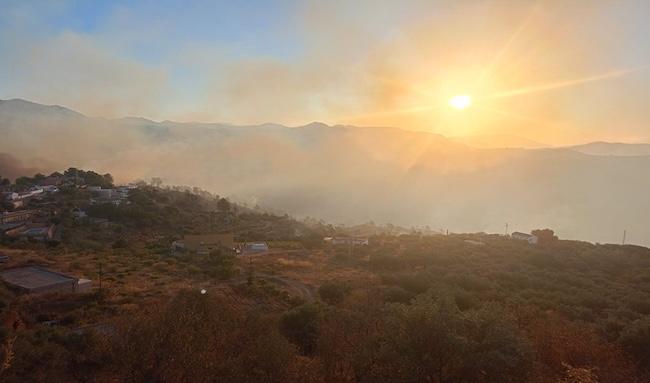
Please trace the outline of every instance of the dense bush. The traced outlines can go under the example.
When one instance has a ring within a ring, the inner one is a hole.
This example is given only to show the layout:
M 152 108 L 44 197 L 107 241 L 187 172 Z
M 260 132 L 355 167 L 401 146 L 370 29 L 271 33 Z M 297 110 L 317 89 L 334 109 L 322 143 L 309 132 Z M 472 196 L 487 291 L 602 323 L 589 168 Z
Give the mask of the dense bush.
M 323 301 L 329 304 L 334 305 L 341 303 L 345 297 L 349 290 L 348 286 L 342 283 L 334 282 L 327 282 L 320 286 L 318 290 L 318 294 Z
M 295 354 L 295 348 L 278 333 L 273 321 L 254 312 L 240 313 L 224 302 L 216 298 L 194 292 L 187 292 L 180 295 L 167 305 L 121 325 L 116 336 L 112 339 L 110 353 L 115 370 L 121 381 L 128 382 L 279 382 L 296 381 L 302 372 Z
M 315 352 L 318 337 L 319 325 L 322 313 L 321 307 L 315 304 L 304 304 L 293 309 L 285 313 L 280 320 L 280 331 L 288 340 L 297 345 L 302 353 L 306 355 L 311 355 Z
M 230 278 L 233 274 L 235 269 L 234 270 L 235 255 L 230 252 L 217 250 L 210 253 L 207 258 L 205 264 L 205 271 L 209 276 L 224 279 Z
M 650 371 L 650 317 L 646 317 L 630 324 L 621 334 L 620 340 L 625 350 L 633 356 L 637 362 L 640 368 L 646 371 Z

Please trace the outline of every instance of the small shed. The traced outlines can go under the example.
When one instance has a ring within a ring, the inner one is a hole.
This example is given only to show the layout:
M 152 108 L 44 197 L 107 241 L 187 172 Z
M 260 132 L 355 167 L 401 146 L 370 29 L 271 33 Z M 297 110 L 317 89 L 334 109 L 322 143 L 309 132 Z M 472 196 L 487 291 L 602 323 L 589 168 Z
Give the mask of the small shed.
M 26 266 L 24 267 L 18 267 L 4 270 L 0 272 L 0 277 L 7 285 L 18 290 L 29 293 L 71 292 L 78 292 L 79 279 L 68 275 L 48 270 L 38 266 Z M 87 290 L 87 282 L 84 282 L 83 288 Z
M 265 252 L 269 251 L 269 247 L 267 243 L 265 242 L 253 242 L 249 243 L 246 243 L 245 248 L 246 249 L 244 249 L 246 253 L 258 253 Z
M 221 249 L 226 249 L 232 251 L 235 247 L 234 237 L 233 233 L 225 233 L 223 234 L 212 234 L 190 235 L 186 235 L 183 240 L 175 241 L 172 245 L 172 253 L 183 252 L 185 251 L 190 253 L 194 253 L 200 255 L 208 255 L 210 252 Z

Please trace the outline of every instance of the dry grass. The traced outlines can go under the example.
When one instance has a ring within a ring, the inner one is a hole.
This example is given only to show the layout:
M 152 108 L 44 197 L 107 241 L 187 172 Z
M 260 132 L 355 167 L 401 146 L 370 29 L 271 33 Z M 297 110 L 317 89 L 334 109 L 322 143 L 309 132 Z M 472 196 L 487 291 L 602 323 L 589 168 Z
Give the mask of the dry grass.
M 2 268 L 18 266 L 31 263 L 45 266 L 53 270 L 79 277 L 93 280 L 93 291 L 99 288 L 99 265 L 102 265 L 102 286 L 104 297 L 100 305 L 92 304 L 75 308 L 74 315 L 79 319 L 74 325 L 104 322 L 120 316 L 128 316 L 166 301 L 182 290 L 207 290 L 209 294 L 216 294 L 224 298 L 233 308 L 245 310 L 255 307 L 266 311 L 280 313 L 292 304 L 291 296 L 301 297 L 295 287 L 275 283 L 272 279 L 265 281 L 260 276 L 257 287 L 246 286 L 246 277 L 251 257 L 247 256 L 238 257 L 235 264 L 238 273 L 230 280 L 226 281 L 207 277 L 198 265 L 190 260 L 161 256 L 148 249 L 145 242 L 137 242 L 128 249 L 107 249 L 100 251 L 71 251 L 62 246 L 55 248 L 36 246 L 23 250 L 0 247 L 0 251 L 12 257 L 9 263 L 0 266 Z M 301 284 L 313 292 L 323 283 L 335 280 L 348 282 L 353 280 L 355 284 L 376 283 L 376 276 L 357 268 L 336 264 L 322 251 L 298 251 L 291 249 L 285 251 L 276 249 L 272 253 L 252 255 L 254 271 L 258 275 L 272 275 Z M 49 297 L 23 297 L 40 301 L 50 299 L 69 299 Z M 59 318 L 64 314 L 52 309 Z M 51 307 L 40 303 L 39 307 Z

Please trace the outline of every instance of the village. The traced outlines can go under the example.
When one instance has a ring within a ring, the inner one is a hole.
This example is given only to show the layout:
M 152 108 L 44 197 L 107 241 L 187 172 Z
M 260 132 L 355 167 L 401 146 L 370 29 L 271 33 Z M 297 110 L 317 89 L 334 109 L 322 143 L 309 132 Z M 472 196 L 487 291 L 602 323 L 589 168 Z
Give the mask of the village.
M 86 173 L 81 171 L 82 175 L 75 169 L 70 169 L 64 174 L 56 172 L 48 176 L 38 174 L 32 178 L 22 177 L 13 185 L 6 183 L 0 186 L 2 211 L 0 211 L 0 239 L 12 242 L 39 242 L 53 247 L 61 242 L 64 229 L 60 217 L 65 211 L 66 207 L 61 204 L 61 199 L 57 197 L 61 188 L 73 188 L 89 192 L 87 201 L 79 201 L 85 206 L 107 203 L 117 205 L 127 202 L 129 191 L 138 186 L 128 185 L 117 187 L 104 187 L 96 185 L 88 185 L 83 177 Z M 91 280 L 73 277 L 38 266 L 24 266 L 0 270 L 0 278 L 12 287 L 25 292 L 88 292 L 91 287 Z M 81 205 L 69 210 L 76 221 L 92 224 L 105 224 L 107 220 L 88 218 Z M 110 178 L 90 173 L 105 186 L 111 182 Z M 6 264 L 15 263 L 8 255 L 0 254 L 0 262 Z
M 66 265 L 61 256 L 55 261 L 43 255 L 60 252 L 84 233 L 96 241 L 85 240 L 81 245 L 108 241 L 114 253 L 131 246 L 125 242 L 143 238 L 141 228 L 131 229 L 130 219 L 113 222 L 106 213 L 106 209 L 127 209 L 133 192 L 147 185 L 143 182 L 114 186 L 110 174 L 100 175 L 94 172 L 71 168 L 62 173 L 56 172 L 48 176 L 21 177 L 13 183 L 4 182 L 1 187 L 0 239 L 6 248 L 41 249 L 29 253 L 42 255 L 33 258 L 16 255 L 25 253 L 0 249 L 0 279 L 12 290 L 22 293 L 86 293 L 110 286 L 113 278 L 105 272 L 86 267 L 72 272 L 60 270 Z M 248 264 L 263 255 L 264 260 L 256 261 L 260 266 L 271 260 L 288 263 L 287 257 L 298 256 L 301 263 L 315 254 L 322 254 L 321 250 L 307 252 L 292 239 L 304 240 L 303 234 L 309 230 L 293 221 L 282 218 L 282 225 L 266 223 L 254 214 L 241 211 L 237 214 L 240 221 L 250 219 L 235 225 L 235 207 L 222 198 L 209 214 L 209 227 L 190 228 L 191 233 L 166 236 L 161 245 L 156 240 L 163 237 L 156 229 L 147 231 L 147 240 L 162 248 L 153 256 L 157 264 L 174 259 L 194 259 L 199 264 L 212 255 L 246 257 Z M 322 237 L 319 233 L 315 239 L 319 248 L 366 246 L 369 242 L 368 237 L 339 235 Z M 290 285 L 298 283 L 299 287 L 292 292 L 309 299 L 317 286 L 306 287 L 298 282 L 267 276 L 270 280 L 291 291 Z M 266 235 L 254 234 L 255 230 L 262 231 L 275 230 L 280 227 L 281 234 Z M 107 262 L 103 267 L 110 270 L 116 268 Z M 80 264 L 78 260 L 69 263 L 67 268 Z M 115 232 L 120 232 L 119 239 L 115 239 Z M 312 233 L 310 241 L 315 241 Z M 283 225 L 292 227 L 284 229 Z
M 94 172 L 71 168 L 63 173 L 55 172 L 48 176 L 38 174 L 33 177 L 22 177 L 13 184 L 5 182 L 0 187 L 2 202 L 0 216 L 0 238 L 7 244 L 31 244 L 40 243 L 49 248 L 54 248 L 62 242 L 66 230 L 75 230 L 79 227 L 88 227 L 106 231 L 118 226 L 107 218 L 87 213 L 95 207 L 106 205 L 117 207 L 130 204 L 130 193 L 146 184 L 142 182 L 113 186 L 111 174 L 101 175 Z M 286 239 L 301 239 L 302 228 L 296 229 L 282 242 L 275 241 L 274 247 L 270 247 L 269 242 L 258 236 L 258 241 L 235 237 L 229 203 L 222 199 L 217 205 L 213 214 L 223 222 L 219 231 L 214 233 L 209 230 L 177 236 L 171 240 L 168 249 L 160 252 L 159 258 L 193 256 L 207 259 L 213 253 L 237 256 L 247 256 L 251 259 L 260 256 L 272 259 L 298 253 L 305 255 L 305 250 L 296 251 L 296 243 L 287 246 Z M 19 259 L 14 259 L 0 251 L 0 278 L 9 286 L 18 291 L 32 293 L 57 292 L 89 292 L 93 287 L 93 279 L 97 279 L 97 274 L 72 276 L 42 264 L 25 264 Z M 338 234 L 330 230 L 329 235 L 316 238 L 319 249 L 337 249 L 369 245 L 369 236 Z M 553 234 L 538 230 L 530 234 L 515 232 L 509 236 L 514 240 L 524 241 L 535 246 L 540 239 L 546 242 L 557 238 Z M 481 245 L 485 244 L 479 240 L 465 239 L 466 244 Z M 73 191 L 74 198 L 62 198 L 62 190 L 69 194 Z M 75 226 L 66 228 L 64 216 Z M 314 290 L 316 286 L 310 286 L 309 290 Z

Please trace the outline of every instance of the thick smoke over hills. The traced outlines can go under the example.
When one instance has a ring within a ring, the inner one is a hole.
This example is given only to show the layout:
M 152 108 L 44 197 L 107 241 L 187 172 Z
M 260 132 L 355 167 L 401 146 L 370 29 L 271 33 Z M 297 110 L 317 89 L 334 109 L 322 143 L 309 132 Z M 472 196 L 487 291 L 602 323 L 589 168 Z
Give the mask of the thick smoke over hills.
M 6 153 L 0 153 L 0 177 L 5 178 L 14 179 L 21 176 L 26 174 L 30 174 L 34 173 L 38 171 L 42 168 L 46 168 L 49 166 L 46 164 L 41 162 L 40 166 L 36 167 L 30 167 L 26 166 L 18 159 L 13 156 Z
M 0 101 L 0 161 L 0 174 L 13 177 L 25 172 L 58 170 L 74 166 L 112 173 L 119 182 L 160 176 L 168 184 L 196 185 L 245 202 L 266 206 L 298 216 L 311 216 L 339 223 L 388 222 L 403 225 L 428 225 L 435 230 L 503 232 L 506 221 L 513 229 L 526 231 L 536 228 L 551 227 L 562 237 L 605 242 L 618 242 L 625 228 L 631 242 L 650 245 L 650 201 L 645 193 L 650 186 L 650 177 L 644 177 L 650 167 L 650 156 L 628 155 L 608 155 L 606 144 L 599 144 L 597 156 L 570 149 L 478 149 L 432 134 L 388 128 L 364 128 L 313 123 L 302 127 L 290 128 L 278 125 L 238 126 L 215 124 L 156 122 L 135 118 L 113 120 L 89 118 L 61 107 L 40 105 L 18 100 Z M 612 149 L 621 154 L 620 145 Z

